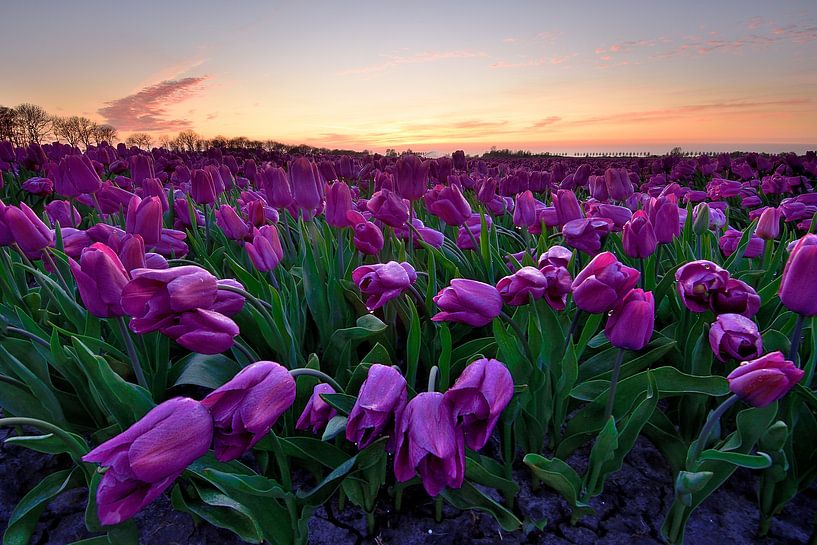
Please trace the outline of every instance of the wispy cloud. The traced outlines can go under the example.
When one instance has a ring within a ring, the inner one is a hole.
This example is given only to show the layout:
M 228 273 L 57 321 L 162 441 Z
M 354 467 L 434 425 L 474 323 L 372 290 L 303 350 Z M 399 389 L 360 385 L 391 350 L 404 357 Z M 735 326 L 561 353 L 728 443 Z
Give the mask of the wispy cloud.
M 192 97 L 202 89 L 203 84 L 209 76 L 200 76 L 165 81 L 145 87 L 131 95 L 108 102 L 97 111 L 109 123 L 124 131 L 176 131 L 191 128 L 191 122 L 183 119 L 168 119 L 168 107 L 182 102 Z
M 576 53 L 570 53 L 570 54 L 554 56 L 545 56 L 536 58 L 522 59 L 518 61 L 509 61 L 501 60 L 493 62 L 488 66 L 492 69 L 506 69 L 532 67 L 550 65 L 559 65 L 565 63 L 578 54 Z
M 404 65 L 410 65 L 430 63 L 455 59 L 470 59 L 488 56 L 485 52 L 468 49 L 461 49 L 455 50 L 436 51 L 432 50 L 419 52 L 410 55 L 400 54 L 387 54 L 379 55 L 385 60 L 379 63 L 342 70 L 337 74 L 341 75 L 355 75 L 368 74 L 382 72 Z
M 561 121 L 563 119 L 559 116 L 550 116 L 545 118 L 544 118 L 533 123 L 530 128 L 534 129 L 538 129 L 550 126 L 555 124 Z

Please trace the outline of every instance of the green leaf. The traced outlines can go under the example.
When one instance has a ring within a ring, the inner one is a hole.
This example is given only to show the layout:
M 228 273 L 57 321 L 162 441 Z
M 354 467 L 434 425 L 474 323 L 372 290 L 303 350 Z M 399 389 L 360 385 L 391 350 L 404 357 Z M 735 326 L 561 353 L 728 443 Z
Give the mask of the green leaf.
M 588 462 L 588 470 L 585 479 L 585 488 L 591 496 L 599 495 L 603 489 L 604 475 L 603 471 L 606 464 L 613 459 L 615 452 L 619 445 L 618 438 L 618 431 L 616 428 L 614 417 L 610 417 L 598 436 L 591 450 Z
M 468 481 L 464 481 L 463 486 L 459 489 L 447 489 L 441 492 L 441 496 L 449 503 L 455 507 L 463 510 L 467 510 L 471 509 L 485 512 L 493 516 L 503 530 L 510 532 L 519 529 L 522 525 L 521 521 L 510 511 L 498 503 L 481 491 Z
M 64 491 L 82 485 L 81 472 L 74 468 L 69 470 L 63 470 L 50 474 L 25 495 L 17 505 L 9 518 L 8 525 L 3 537 L 3 545 L 27 545 L 37 525 L 41 514 L 49 502 Z
M 330 441 L 341 434 L 345 433 L 347 421 L 347 417 L 338 415 L 336 415 L 328 422 L 321 439 L 323 442 Z
M 579 514 L 589 514 L 593 512 L 592 508 L 579 500 L 583 485 L 581 479 L 574 469 L 559 458 L 549 459 L 537 454 L 530 453 L 525 456 L 523 461 L 541 481 L 561 494 L 572 508 Z
M 421 326 L 417 310 L 412 301 L 406 305 L 409 310 L 410 316 L 410 323 L 406 343 L 406 380 L 409 388 L 413 389 L 415 385 L 419 361 L 421 344 Z
M 702 452 L 698 459 L 703 460 L 709 460 L 726 462 L 736 466 L 751 469 L 765 469 L 771 466 L 772 460 L 768 454 L 761 452 L 755 455 L 751 454 L 745 454 L 733 452 L 726 452 L 719 450 L 709 449 Z
M 320 394 L 321 398 L 327 403 L 336 409 L 338 412 L 348 416 L 352 409 L 357 399 L 356 397 L 345 394 L 340 394 L 337 393 L 333 394 Z
M 175 364 L 171 372 L 178 376 L 173 382 L 173 386 L 186 385 L 195 385 L 212 389 L 216 389 L 230 380 L 241 370 L 241 366 L 233 360 L 221 354 L 209 355 L 195 353 L 187 356 Z

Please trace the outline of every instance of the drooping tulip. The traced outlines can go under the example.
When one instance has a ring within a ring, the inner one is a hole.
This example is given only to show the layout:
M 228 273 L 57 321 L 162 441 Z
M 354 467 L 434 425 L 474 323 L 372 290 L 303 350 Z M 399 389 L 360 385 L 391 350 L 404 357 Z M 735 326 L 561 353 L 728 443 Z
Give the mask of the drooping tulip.
M 334 389 L 331 385 L 324 383 L 320 383 L 315 386 L 304 410 L 296 423 L 295 428 L 299 430 L 306 430 L 311 428 L 313 434 L 324 428 L 327 424 L 337 413 L 336 409 L 323 400 L 320 394 L 332 394 L 336 393 Z
M 730 390 L 754 407 L 764 407 L 785 396 L 803 377 L 805 373 L 802 369 L 798 369 L 791 361 L 786 360 L 781 352 L 776 351 L 753 360 L 744 362 L 727 376 Z
M 779 291 L 779 295 L 782 302 L 788 309 L 803 316 L 817 316 L 817 284 L 814 277 L 817 266 L 817 235 L 807 234 L 798 241 L 791 250 L 782 275 Z
M 346 427 L 346 439 L 356 444 L 359 449 L 364 449 L 383 435 L 388 435 L 387 452 L 393 452 L 396 444 L 395 427 L 402 417 L 407 401 L 407 384 L 402 375 L 393 367 L 374 363 L 370 368 L 366 379 L 362 385 L 354 405 L 349 414 Z
M 469 279 L 456 278 L 451 281 L 450 285 L 439 292 L 433 299 L 441 311 L 432 317 L 432 321 L 447 321 L 464 323 L 474 327 L 480 327 L 488 324 L 501 313 L 503 301 L 499 292 L 496 287 L 477 281 Z
M 201 404 L 209 410 L 214 422 L 214 447 L 216 458 L 223 462 L 239 458 L 265 436 L 282 414 L 293 405 L 296 395 L 296 383 L 287 369 L 278 363 L 270 361 L 258 361 L 244 368 L 229 381 L 206 396 Z
M 472 211 L 470 205 L 461 192 L 458 186 L 447 186 L 437 185 L 426 193 L 424 197 L 424 202 L 429 213 L 438 217 L 448 225 L 460 226 L 471 216 Z
M 358 211 L 348 211 L 347 216 L 354 229 L 353 243 L 356 249 L 364 255 L 375 255 L 383 249 L 385 241 L 382 232 L 378 226 L 367 220 Z
M 129 275 L 116 253 L 103 243 L 95 243 L 82 251 L 79 263 L 73 259 L 69 258 L 69 266 L 74 277 L 84 305 L 92 315 L 101 318 L 119 317 L 125 314 L 122 308 L 121 301 L 122 290 L 129 280 Z
M 577 275 L 572 284 L 573 296 L 575 302 L 579 309 L 591 313 L 608 312 L 616 306 L 626 293 L 630 291 L 638 282 L 640 274 L 637 270 L 624 265 L 610 252 L 604 252 L 599 254 Z
M 18 207 L 8 205 L 5 209 L 3 220 L 8 231 L 28 259 L 40 259 L 45 248 L 53 245 L 54 234 L 27 204 L 21 202 Z
M 371 311 L 376 310 L 398 296 L 416 281 L 416 273 L 413 267 L 407 262 L 398 263 L 393 261 L 384 264 L 364 265 L 357 268 L 352 272 L 352 279 L 363 294 L 368 296 L 366 300 L 366 306 Z
M 83 457 L 84 462 L 96 462 L 107 469 L 101 480 L 96 493 L 96 501 L 100 522 L 105 525 L 115 525 L 129 519 L 169 488 L 186 467 L 206 453 L 213 438 L 213 423 L 210 414 L 202 404 L 190 398 L 174 398 L 160 404 L 125 431 L 95 448 Z
M 654 329 L 655 306 L 652 292 L 646 292 L 638 288 L 629 291 L 609 314 L 605 328 L 605 334 L 612 345 L 619 348 L 637 351 L 643 349 L 648 344 Z

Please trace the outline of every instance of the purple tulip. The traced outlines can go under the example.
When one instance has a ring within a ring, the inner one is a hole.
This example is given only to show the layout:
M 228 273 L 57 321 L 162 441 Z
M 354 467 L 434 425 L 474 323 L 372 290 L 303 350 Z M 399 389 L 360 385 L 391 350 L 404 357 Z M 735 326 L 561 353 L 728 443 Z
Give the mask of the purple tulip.
M 599 313 L 611 311 L 619 302 L 638 282 L 640 274 L 637 270 L 626 266 L 619 262 L 615 255 L 609 252 L 603 252 L 598 255 L 577 275 L 572 284 L 573 298 L 578 308 L 588 313 Z
M 478 250 L 477 244 L 481 242 L 482 226 L 482 216 L 479 214 L 472 214 L 464 224 L 460 227 L 458 231 L 456 243 L 459 248 L 463 250 Z M 492 224 L 492 220 L 489 215 L 485 215 L 486 226 L 489 230 Z
M 612 345 L 619 348 L 638 351 L 642 349 L 648 344 L 654 329 L 655 304 L 652 292 L 646 292 L 640 289 L 633 289 L 628 292 L 609 315 L 605 327 L 605 334 Z
M 728 257 L 736 251 L 739 245 L 743 233 L 733 228 L 729 227 L 724 235 L 719 238 L 719 246 L 724 255 Z M 753 233 L 750 238 L 749 242 L 742 257 L 751 258 L 757 257 L 763 254 L 764 246 L 763 240 Z
M 779 291 L 779 296 L 783 304 L 790 310 L 804 316 L 817 316 L 817 283 L 814 279 L 815 270 L 817 270 L 817 235 L 807 234 L 798 241 L 791 250 L 782 275 Z
M 133 196 L 129 202 L 126 217 L 126 233 L 140 235 L 147 246 L 151 246 L 155 245 L 160 241 L 162 233 L 162 210 L 160 198 L 154 196 L 141 199 L 137 196 Z
M 53 183 L 49 178 L 36 177 L 32 177 L 21 184 L 21 189 L 31 194 L 43 196 L 51 194 L 53 191 Z
M 199 204 L 213 204 L 216 199 L 216 189 L 214 181 L 210 171 L 201 169 L 194 169 L 191 174 L 191 196 L 194 201 Z
M 79 155 L 68 155 L 61 160 L 55 176 L 55 190 L 57 194 L 67 197 L 76 197 L 85 193 L 96 193 L 100 188 L 102 183 L 100 178 L 87 156 Z
M 100 189 L 96 194 L 96 203 L 92 200 L 87 204 L 92 205 L 104 214 L 112 214 L 120 212 L 126 209 L 132 198 L 137 196 L 135 194 L 120 187 L 108 180 L 106 180 Z
M 571 250 L 559 245 L 554 245 L 548 249 L 545 253 L 541 254 L 538 260 L 537 265 L 540 269 L 547 265 L 553 265 L 557 267 L 562 267 L 566 268 L 569 264 L 573 254 Z
M 217 460 L 224 462 L 239 458 L 265 436 L 275 423 L 294 403 L 296 395 L 296 383 L 286 368 L 276 362 L 268 361 L 258 361 L 244 368 L 229 381 L 212 392 L 203 399 L 201 404 L 209 410 L 214 422 L 214 449 Z
M 79 226 L 83 218 L 76 209 L 69 201 L 61 200 L 54 200 L 45 205 L 44 209 L 52 225 L 59 223 L 61 227 L 70 227 L 75 228 Z
M 635 258 L 644 258 L 648 257 L 654 253 L 657 245 L 657 241 L 653 227 L 647 215 L 644 211 L 637 211 L 633 216 L 631 220 L 624 225 L 622 235 L 622 246 L 625 254 L 630 257 Z
M 755 233 L 759 237 L 764 240 L 775 240 L 780 234 L 780 222 L 782 215 L 779 209 L 772 207 L 767 207 L 760 215 Z
M 368 209 L 376 219 L 392 227 L 401 227 L 409 220 L 409 210 L 402 198 L 395 193 L 387 189 L 382 189 L 373 194 L 366 204 Z
M 141 185 L 143 181 L 148 178 L 155 178 L 154 162 L 152 157 L 147 155 L 138 154 L 130 157 L 129 162 L 131 173 L 131 177 L 137 185 Z
M 562 234 L 566 244 L 589 255 L 593 256 L 601 249 L 602 243 L 602 238 L 607 235 L 611 231 L 613 224 L 611 220 L 604 218 L 583 218 L 570 221 L 565 224 L 562 229 Z
M 467 279 L 458 278 L 451 280 L 450 286 L 441 290 L 433 299 L 442 311 L 432 317 L 432 321 L 448 321 L 468 324 L 473 327 L 480 327 L 488 324 L 501 313 L 503 301 L 499 292 L 496 287 L 478 281 Z
M 9 232 L 24 254 L 30 259 L 40 259 L 44 249 L 54 244 L 54 234 L 40 219 L 33 210 L 24 203 L 20 203 L 19 207 L 11 206 L 6 207 L 3 219 Z
M 425 194 L 424 199 L 426 207 L 431 214 L 438 217 L 448 225 L 459 226 L 466 222 L 467 219 L 471 217 L 472 211 L 468 202 L 462 194 L 458 186 L 447 186 L 437 185 Z
M 159 330 L 163 334 L 169 337 L 188 350 L 202 354 L 220 354 L 233 346 L 234 338 L 240 333 L 237 324 L 227 316 L 213 310 L 198 308 L 172 316 L 168 323 L 164 324 Z
M 684 304 L 690 311 L 698 313 L 704 312 L 710 309 L 710 301 L 714 294 L 724 289 L 729 279 L 728 271 L 709 261 L 699 260 L 685 264 L 677 270 L 675 275 L 678 292 Z
M 765 355 L 757 359 L 744 362 L 727 376 L 730 390 L 749 404 L 755 407 L 764 407 L 784 397 L 804 376 L 804 371 L 798 368 L 790 361 L 786 360 L 781 352 L 777 351 Z
M 442 393 L 434 392 L 426 392 L 418 395 L 409 402 L 398 425 L 397 434 L 397 449 L 394 462 L 395 477 L 399 482 L 404 482 L 419 474 L 426 492 L 432 496 L 437 496 L 444 488 L 460 488 L 463 482 L 465 469 L 464 439 L 462 430 L 457 428 L 451 406 L 445 399 Z
M 622 168 L 607 168 L 604 174 L 608 194 L 613 200 L 622 201 L 626 200 L 634 191 L 632 182 L 626 169 Z
M 559 225 L 564 225 L 571 221 L 583 218 L 584 216 L 581 207 L 575 194 L 572 190 L 565 190 L 561 189 L 553 197 L 553 203 L 556 210 Z
M 466 446 L 473 450 L 479 450 L 484 447 L 491 435 L 503 410 L 507 407 L 514 393 L 514 383 L 511 374 L 503 363 L 495 359 L 482 358 L 471 363 L 467 366 L 455 383 L 444 395 L 445 400 L 450 404 L 456 426 L 463 431 Z
M 74 259 L 79 259 L 83 250 L 91 245 L 93 242 L 87 233 L 87 231 L 67 227 L 60 230 L 61 232 L 64 252 L 70 257 Z
M 572 279 L 570 274 L 565 267 L 548 264 L 540 268 L 540 271 L 547 281 L 547 287 L 544 293 L 544 297 L 549 306 L 556 310 L 565 310 L 567 295 L 571 292 L 572 286 Z
M 283 250 L 276 227 L 272 225 L 266 225 L 254 231 L 252 242 L 245 242 L 245 249 L 256 269 L 262 272 L 266 272 L 274 270 L 283 258 Z
M 523 193 L 517 195 L 513 216 L 513 222 L 516 227 L 523 228 L 530 228 L 538 223 L 536 208 L 536 201 L 531 191 L 528 190 Z
M 532 296 L 535 301 L 542 298 L 548 286 L 548 280 L 537 268 L 529 266 L 525 266 L 511 275 L 505 277 L 499 280 L 496 287 L 504 303 L 513 306 L 518 306 L 527 304 Z
M 375 363 L 370 368 L 353 407 L 349 414 L 346 429 L 346 439 L 356 444 L 359 449 L 364 449 L 381 436 L 388 435 L 387 451 L 393 453 L 397 440 L 394 432 L 398 422 L 400 422 L 407 402 L 407 384 L 402 375 L 392 367 Z
M 334 408 L 321 398 L 321 394 L 332 394 L 336 393 L 333 387 L 328 384 L 320 383 L 314 387 L 311 395 L 303 412 L 296 423 L 295 428 L 299 430 L 311 429 L 313 434 L 324 428 L 331 419 L 338 413 Z
M 125 315 L 121 303 L 122 290 L 129 280 L 128 273 L 116 253 L 103 243 L 95 243 L 82 251 L 79 263 L 73 259 L 69 259 L 70 269 L 75 279 L 83 302 L 90 313 L 98 318 L 108 318 Z
M 245 241 L 251 239 L 253 235 L 252 227 L 240 217 L 233 206 L 229 204 L 223 204 L 215 211 L 216 222 L 227 238 L 236 241 Z
M 283 168 L 268 166 L 262 170 L 260 174 L 262 186 L 268 202 L 275 208 L 288 208 L 293 201 L 292 191 L 287 173 Z
M 348 226 L 349 222 L 346 216 L 347 212 L 353 209 L 351 192 L 349 186 L 343 182 L 337 182 L 329 186 L 326 192 L 326 204 L 325 215 L 327 223 L 331 226 L 336 228 L 340 228 Z
M 354 229 L 353 244 L 358 251 L 365 255 L 375 255 L 383 249 L 384 245 L 384 237 L 379 227 L 373 223 L 365 219 L 363 215 L 356 211 L 348 211 L 347 216 Z
M 762 339 L 757 326 L 752 320 L 739 314 L 720 314 L 709 330 L 709 342 L 714 354 L 720 361 L 724 361 L 728 358 L 733 358 L 740 361 L 757 358 L 762 354 Z
M 321 190 L 322 186 L 321 178 L 316 165 L 304 157 L 299 157 L 289 164 L 289 176 L 293 192 L 293 199 L 298 208 L 305 212 L 310 212 L 317 209 L 321 202 L 322 198 Z
M 366 305 L 369 310 L 373 311 L 381 307 L 391 300 L 397 297 L 416 281 L 416 272 L 410 264 L 405 262 L 401 263 L 391 261 L 385 264 L 364 265 L 355 269 L 352 274 L 352 279 L 363 294 L 369 296 L 366 300 Z
M 115 525 L 131 518 L 173 484 L 187 466 L 206 453 L 213 438 L 213 425 L 211 417 L 206 408 L 199 402 L 188 398 L 174 398 L 160 404 L 125 431 L 95 448 L 83 457 L 84 462 L 96 462 L 107 468 L 97 489 L 96 500 L 100 522 L 105 525 Z
M 675 237 L 680 236 L 680 229 L 681 225 L 678 207 L 676 203 L 676 197 L 674 195 L 662 197 L 651 198 L 647 207 L 647 211 L 654 230 L 657 242 L 661 244 L 671 244 Z
M 720 314 L 731 313 L 740 314 L 748 318 L 752 317 L 759 311 L 761 300 L 755 289 L 742 281 L 734 278 L 729 278 L 722 289 L 712 292 L 710 300 L 710 308 L 716 314 Z
M 428 187 L 428 177 L 429 163 L 424 161 L 413 155 L 407 155 L 398 159 L 396 163 L 396 192 L 402 197 L 412 201 L 422 198 Z

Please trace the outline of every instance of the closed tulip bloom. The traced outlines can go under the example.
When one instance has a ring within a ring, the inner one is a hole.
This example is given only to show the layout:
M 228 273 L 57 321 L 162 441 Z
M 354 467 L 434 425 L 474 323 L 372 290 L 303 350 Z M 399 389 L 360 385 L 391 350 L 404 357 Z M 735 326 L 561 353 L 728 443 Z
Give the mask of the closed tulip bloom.
M 131 173 L 131 177 L 136 184 L 141 184 L 144 179 L 151 178 L 155 178 L 154 162 L 152 157 L 147 155 L 137 154 L 129 158 L 129 162 Z
M 376 219 L 392 227 L 401 227 L 409 220 L 409 210 L 402 198 L 395 193 L 387 189 L 382 189 L 373 194 L 371 199 L 368 200 L 367 205 L 368 209 Z
M 283 250 L 276 227 L 272 225 L 265 225 L 260 228 L 255 230 L 252 242 L 245 242 L 245 249 L 257 270 L 263 272 L 267 272 L 275 269 L 283 258 Z
M 776 351 L 750 361 L 745 361 L 727 376 L 730 390 L 739 396 L 747 403 L 755 407 L 764 407 L 784 397 L 804 376 L 804 371 L 798 368 L 790 361 L 786 360 L 781 352 Z
M 21 189 L 31 194 L 43 196 L 51 194 L 53 191 L 53 181 L 47 178 L 37 177 L 32 177 L 21 184 Z
M 719 246 L 724 255 L 728 257 L 737 251 L 743 233 L 733 228 L 729 227 L 724 235 L 719 238 Z M 764 248 L 764 244 L 762 239 L 753 233 L 750 238 L 749 242 L 744 251 L 743 257 L 752 258 L 762 255 Z
M 647 209 L 652 224 L 657 242 L 661 244 L 671 244 L 675 237 L 680 236 L 680 224 L 681 226 L 679 211 L 674 195 L 650 199 Z
M 240 457 L 264 437 L 275 423 L 294 403 L 296 395 L 296 383 L 286 368 L 276 362 L 268 361 L 259 361 L 244 368 L 229 381 L 212 392 L 202 400 L 202 404 L 209 410 L 214 422 L 214 450 L 217 459 L 222 462 L 233 460 Z
M 724 289 L 729 279 L 728 271 L 709 261 L 699 260 L 685 264 L 677 270 L 675 275 L 678 292 L 685 306 L 690 310 L 697 313 L 704 312 L 710 309 L 710 301 L 714 294 Z
M 47 227 L 27 204 L 21 202 L 19 207 L 11 206 L 6 207 L 3 219 L 9 232 L 28 259 L 40 259 L 45 248 L 53 245 L 54 239 L 54 232 Z
M 58 222 L 61 227 L 71 227 L 75 228 L 79 226 L 82 220 L 81 216 L 74 206 L 69 201 L 61 200 L 54 200 L 45 205 L 44 209 L 52 225 L 55 226 Z
M 79 263 L 73 259 L 69 258 L 70 269 L 76 281 L 80 295 L 85 306 L 92 315 L 101 318 L 107 318 L 125 315 L 121 305 L 121 298 L 122 290 L 129 280 L 128 273 L 115 252 L 105 244 L 95 243 L 82 251 Z
M 761 300 L 755 289 L 742 281 L 734 278 L 729 278 L 722 289 L 712 292 L 710 300 L 710 308 L 716 314 L 720 314 L 731 313 L 740 314 L 748 318 L 752 317 L 759 311 Z
M 757 358 L 762 354 L 762 339 L 757 326 L 752 320 L 739 314 L 720 314 L 709 330 L 709 342 L 714 354 L 720 361 L 724 361 L 728 358 L 733 358 L 740 361 Z
M 190 218 L 190 205 L 187 199 L 181 198 L 174 199 L 174 216 L 175 214 L 174 228 L 178 229 L 183 228 L 191 228 L 192 224 Z M 205 225 L 205 219 L 204 214 L 193 207 L 194 220 L 199 227 Z
M 472 214 L 468 220 L 461 226 L 458 231 L 456 243 L 459 248 L 465 250 L 477 250 L 477 244 L 481 242 L 482 226 L 482 216 L 479 214 Z M 493 222 L 490 216 L 485 214 L 486 228 L 489 230 Z
M 155 245 L 160 241 L 162 233 L 162 208 L 160 199 L 154 196 L 143 199 L 135 196 L 130 201 L 126 216 L 126 233 L 140 235 L 147 246 L 151 246 Z
M 452 280 L 449 286 L 440 291 L 433 299 L 441 311 L 432 317 L 432 321 L 446 321 L 464 323 L 474 327 L 480 327 L 488 324 L 501 313 L 503 301 L 499 292 L 496 287 L 474 280 L 457 278 Z
M 221 171 L 218 166 L 210 164 L 204 167 L 204 169 L 210 176 L 213 182 L 215 196 L 221 195 L 226 189 L 224 180 L 221 175 Z
M 315 386 L 311 395 L 303 412 L 296 423 L 295 428 L 299 430 L 311 429 L 313 434 L 324 428 L 331 419 L 338 413 L 334 408 L 321 398 L 321 394 L 332 394 L 336 393 L 333 387 L 328 384 L 320 383 Z
M 615 308 L 609 314 L 605 328 L 605 334 L 612 345 L 619 348 L 638 351 L 642 349 L 648 344 L 654 329 L 654 317 L 655 313 L 653 292 L 646 292 L 641 289 L 633 289 L 625 295 Z
M 407 155 L 398 159 L 396 165 L 396 191 L 402 197 L 414 201 L 423 197 L 428 187 L 428 172 L 430 163 L 424 161 L 413 155 Z
M 267 201 L 272 206 L 276 208 L 285 208 L 289 207 L 293 200 L 292 191 L 288 176 L 284 168 L 268 166 L 260 172 L 261 184 L 266 195 Z
M 560 189 L 553 197 L 553 203 L 556 210 L 559 225 L 564 225 L 573 220 L 580 219 L 584 217 L 581 207 L 575 194 L 572 190 L 566 190 Z
M 104 525 L 115 525 L 129 519 L 169 488 L 186 467 L 207 452 L 213 436 L 213 425 L 211 417 L 206 408 L 199 402 L 188 398 L 173 398 L 158 405 L 125 431 L 95 448 L 83 457 L 84 462 L 95 462 L 108 469 L 102 477 L 97 491 L 96 498 L 99 520 Z
M 444 398 L 443 393 L 427 392 L 418 395 L 409 402 L 397 429 L 397 449 L 394 462 L 395 478 L 402 483 L 419 474 L 425 490 L 431 496 L 436 496 L 446 488 L 460 488 L 463 482 L 465 469 L 464 439 L 462 430 L 457 428 L 451 406 Z
M 79 259 L 83 250 L 91 245 L 93 242 L 87 232 L 82 230 L 66 227 L 61 230 L 63 245 L 63 249 L 66 255 L 74 259 Z
M 122 188 L 108 180 L 107 179 L 96 193 L 96 201 L 91 200 L 88 206 L 92 205 L 104 214 L 112 214 L 126 211 L 131 199 L 136 196 L 134 193 Z
M 220 354 L 233 346 L 234 339 L 240 332 L 236 323 L 228 317 L 214 310 L 197 308 L 173 316 L 169 323 L 162 326 L 159 331 L 190 351 L 202 354 Z
M 499 280 L 496 287 L 504 303 L 513 306 L 518 306 L 526 304 L 530 301 L 531 295 L 535 301 L 543 297 L 548 285 L 547 279 L 537 268 L 529 266 L 525 266 L 511 275 L 505 277 Z
M 611 252 L 603 252 L 598 255 L 577 275 L 572 284 L 573 298 L 578 308 L 588 313 L 599 313 L 611 311 L 623 297 L 628 292 L 638 283 L 640 272 L 624 265 Z
M 416 271 L 409 263 L 391 261 L 385 264 L 364 265 L 355 269 L 352 274 L 352 279 L 363 294 L 368 296 L 366 300 L 366 306 L 371 311 L 376 310 L 398 296 L 416 281 Z
M 523 228 L 528 228 L 538 224 L 536 208 L 536 201 L 531 191 L 527 190 L 517 196 L 513 216 L 513 222 L 516 227 Z
M 90 159 L 83 155 L 68 155 L 60 160 L 59 167 L 55 176 L 55 192 L 60 195 L 67 197 L 76 197 L 82 194 L 89 193 L 94 193 L 100 189 L 102 182 L 99 176 L 91 163 Z
M 244 296 L 239 293 L 222 289 L 217 289 L 216 299 L 209 309 L 229 317 L 233 316 L 242 310 L 246 300 Z M 219 288 L 227 286 L 243 290 L 244 286 L 239 282 L 234 279 L 220 279 L 216 281 Z
M 471 216 L 472 211 L 470 205 L 461 192 L 459 187 L 455 185 L 451 186 L 447 186 L 437 185 L 426 193 L 424 197 L 424 201 L 427 209 L 431 214 L 438 217 L 448 225 L 460 226 Z
M 593 256 L 601 249 L 603 237 L 610 233 L 613 224 L 611 220 L 604 218 L 584 218 L 570 221 L 563 226 L 562 233 L 566 244 L 589 255 Z
M 354 229 L 353 243 L 356 249 L 364 255 L 375 255 L 383 249 L 384 245 L 384 237 L 379 227 L 373 223 L 366 220 L 358 211 L 348 211 L 347 216 Z
M 502 412 L 507 406 L 512 398 L 514 390 L 513 378 L 505 365 L 498 360 L 482 358 L 469 364 L 454 384 L 444 395 L 445 400 L 450 404 L 455 421 L 455 425 L 461 429 L 464 434 L 465 443 L 471 450 L 480 450 L 488 441 Z
M 782 216 L 782 212 L 776 208 L 772 207 L 767 207 L 761 214 L 755 232 L 757 236 L 764 240 L 776 240 L 780 234 L 780 221 Z
M 347 212 L 353 209 L 352 197 L 349 186 L 343 182 L 337 182 L 328 187 L 326 194 L 326 204 L 325 215 L 327 223 L 331 226 L 336 228 L 340 228 L 348 226 L 349 222 L 346 216 Z
M 604 174 L 608 194 L 613 200 L 622 201 L 626 200 L 634 191 L 633 185 L 626 169 L 622 168 L 607 168 Z
M 393 453 L 396 444 L 395 427 L 402 417 L 407 401 L 407 384 L 400 372 L 390 366 L 375 364 L 370 367 L 366 380 L 362 384 L 354 405 L 349 414 L 346 427 L 346 439 L 356 444 L 359 449 L 363 449 L 385 434 L 390 437 L 386 447 L 388 452 Z
M 796 243 L 790 253 L 782 275 L 779 291 L 780 299 L 788 309 L 804 316 L 817 316 L 817 283 L 814 276 L 817 269 L 817 235 L 807 234 Z
M 572 286 L 572 279 L 570 274 L 565 267 L 548 264 L 540 268 L 540 271 L 547 281 L 547 287 L 544 293 L 544 297 L 549 306 L 556 310 L 565 310 L 567 295 L 571 292 Z
M 233 206 L 228 204 L 223 204 L 215 211 L 216 223 L 228 239 L 239 241 L 243 241 L 252 237 L 252 227 L 240 217 Z
M 214 204 L 216 197 L 216 189 L 214 181 L 210 172 L 203 169 L 194 169 L 191 174 L 191 196 L 194 201 L 199 204 Z
M 291 162 L 289 168 L 289 176 L 293 192 L 293 199 L 298 208 L 305 211 L 311 211 L 317 209 L 320 204 L 322 198 L 321 191 L 322 183 L 316 165 L 304 157 L 300 157 Z
M 183 266 L 164 270 L 144 269 L 134 269 L 131 273 L 132 279 L 124 288 L 122 294 L 122 306 L 127 315 L 134 317 L 129 324 L 133 331 L 140 334 L 168 326 L 176 314 L 198 308 L 210 308 L 217 298 L 217 282 L 215 277 L 206 270 L 196 266 Z
M 125 270 L 129 272 L 134 269 L 141 268 L 147 268 L 146 255 L 143 238 L 139 235 L 127 235 L 118 241 L 118 246 L 111 249 L 117 250 L 117 254 Z M 158 268 L 156 267 L 148 267 L 149 268 Z M 166 267 L 157 267 L 160 268 L 168 268 Z
M 612 223 L 612 230 L 616 231 L 620 231 L 628 221 L 632 220 L 633 212 L 625 206 L 621 206 L 607 203 L 588 203 L 587 210 L 587 216 L 595 218 L 604 218 L 609 219 Z
M 644 211 L 637 211 L 633 216 L 631 220 L 624 225 L 622 235 L 622 244 L 624 252 L 627 256 L 635 258 L 644 258 L 648 257 L 654 253 L 657 245 L 657 242 L 653 227 L 647 215 Z

